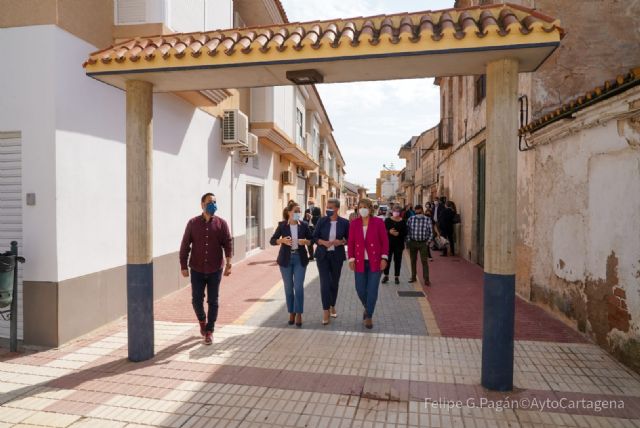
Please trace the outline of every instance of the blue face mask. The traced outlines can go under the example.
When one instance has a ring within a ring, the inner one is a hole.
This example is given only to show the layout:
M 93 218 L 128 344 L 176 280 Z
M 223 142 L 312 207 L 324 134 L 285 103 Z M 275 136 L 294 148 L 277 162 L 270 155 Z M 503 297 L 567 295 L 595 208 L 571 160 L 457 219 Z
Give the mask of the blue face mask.
M 215 202 L 211 202 L 206 205 L 206 210 L 208 214 L 213 216 L 216 213 L 217 209 L 217 205 Z
M 330 209 L 326 210 L 326 214 L 329 218 L 330 217 L 334 215 L 334 210 Z

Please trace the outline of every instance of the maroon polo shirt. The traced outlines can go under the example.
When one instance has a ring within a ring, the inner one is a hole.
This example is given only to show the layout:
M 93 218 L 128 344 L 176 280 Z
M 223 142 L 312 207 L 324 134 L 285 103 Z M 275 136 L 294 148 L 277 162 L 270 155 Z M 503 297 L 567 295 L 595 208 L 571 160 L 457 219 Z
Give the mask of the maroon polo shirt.
M 219 271 L 223 266 L 224 262 L 223 251 L 225 257 L 232 257 L 233 253 L 232 248 L 232 238 L 227 223 L 222 219 L 216 216 L 211 217 L 209 221 L 205 220 L 204 215 L 200 215 L 191 219 L 187 224 L 182 241 L 180 251 L 180 262 L 182 270 L 186 270 L 188 266 L 197 272 L 204 273 L 211 273 Z

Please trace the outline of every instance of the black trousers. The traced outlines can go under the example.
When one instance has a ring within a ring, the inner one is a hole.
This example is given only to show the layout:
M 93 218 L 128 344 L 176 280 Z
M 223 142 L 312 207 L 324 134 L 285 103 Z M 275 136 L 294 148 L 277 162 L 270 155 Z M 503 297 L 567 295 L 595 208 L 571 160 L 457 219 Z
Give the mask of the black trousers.
M 344 261 L 339 259 L 335 251 L 326 251 L 326 256 L 317 259 L 316 262 L 318 269 L 320 279 L 321 295 L 323 310 L 329 310 L 330 307 L 335 307 L 337 299 L 340 278 L 342 268 Z
M 387 276 L 389 275 L 392 261 L 394 262 L 394 271 L 396 278 L 400 275 L 404 245 L 397 245 L 391 246 L 390 244 L 389 251 L 389 257 L 388 261 L 387 266 L 384 271 L 384 275 Z
M 222 270 L 212 273 L 201 273 L 191 269 L 192 301 L 192 306 L 199 321 L 207 321 L 206 330 L 212 332 L 214 331 L 215 323 L 217 319 L 219 303 L 218 304 L 219 290 L 222 274 Z M 204 308 L 205 288 L 207 297 L 208 309 L 206 314 Z

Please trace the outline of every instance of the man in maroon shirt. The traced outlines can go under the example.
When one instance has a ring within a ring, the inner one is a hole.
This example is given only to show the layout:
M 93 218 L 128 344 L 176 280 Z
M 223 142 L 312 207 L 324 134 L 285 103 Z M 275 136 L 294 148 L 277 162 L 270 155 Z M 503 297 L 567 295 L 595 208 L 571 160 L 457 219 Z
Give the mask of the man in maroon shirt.
M 191 268 L 192 304 L 200 326 L 200 332 L 204 338 L 204 343 L 209 346 L 212 342 L 212 335 L 217 317 L 219 289 L 222 273 L 226 276 L 231 275 L 232 238 L 227 223 L 219 217 L 215 216 L 217 209 L 216 197 L 210 192 L 201 197 L 202 214 L 189 220 L 181 243 L 180 254 L 181 273 L 185 278 L 190 275 L 188 268 Z M 208 311 L 205 315 L 204 307 L 205 287 L 207 296 Z

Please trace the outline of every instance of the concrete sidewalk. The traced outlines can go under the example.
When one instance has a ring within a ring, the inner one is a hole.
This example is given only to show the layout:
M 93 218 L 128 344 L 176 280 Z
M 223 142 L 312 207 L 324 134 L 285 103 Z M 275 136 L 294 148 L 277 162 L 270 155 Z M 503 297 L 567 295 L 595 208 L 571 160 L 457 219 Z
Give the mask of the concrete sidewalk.
M 640 378 L 593 344 L 529 340 L 516 340 L 515 392 L 503 394 L 486 391 L 479 386 L 481 343 L 477 338 L 431 336 L 432 330 L 424 320 L 430 309 L 425 298 L 397 297 L 397 289 L 410 290 L 408 284 L 381 286 L 380 300 L 373 332 L 362 328 L 354 295 L 352 275 L 345 266 L 338 306 L 339 316 L 330 327 L 320 325 L 320 308 L 316 268 L 312 263 L 307 273 L 304 326 L 300 329 L 286 325 L 279 271 L 271 264 L 275 254 L 266 252 L 236 267 L 223 286 L 225 304 L 212 346 L 204 346 L 192 318 L 188 289 L 179 292 L 156 305 L 156 314 L 168 319 L 156 322 L 156 358 L 144 363 L 130 363 L 126 358 L 126 323 L 122 321 L 62 348 L 32 355 L 0 355 L 0 427 L 11 426 L 137 427 L 141 426 L 192 427 L 427 427 L 431 426 L 482 427 L 606 427 L 640 427 Z M 445 291 L 460 281 L 446 285 L 438 275 L 452 277 L 444 263 L 435 262 L 432 266 L 434 285 L 428 292 L 436 319 L 442 319 Z M 441 323 L 438 328 L 446 333 L 448 326 Z

